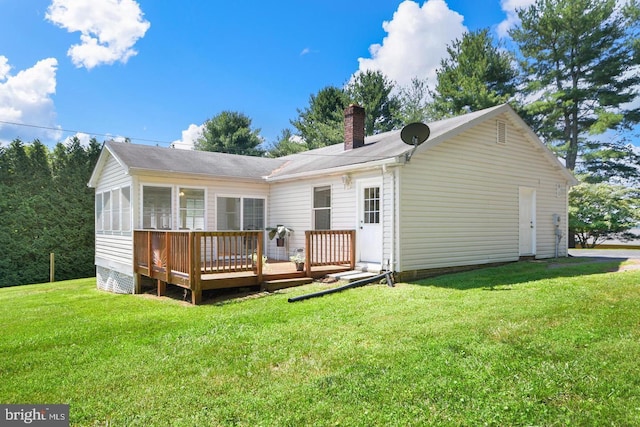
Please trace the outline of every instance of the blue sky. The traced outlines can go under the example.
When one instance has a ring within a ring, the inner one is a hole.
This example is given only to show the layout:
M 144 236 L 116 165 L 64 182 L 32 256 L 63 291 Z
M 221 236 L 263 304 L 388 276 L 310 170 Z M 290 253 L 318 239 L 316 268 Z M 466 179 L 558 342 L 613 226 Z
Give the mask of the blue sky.
M 96 136 L 100 142 L 111 137 L 130 137 L 134 143 L 168 146 L 174 141 L 190 142 L 201 123 L 225 110 L 240 111 L 251 118 L 253 128 L 259 128 L 266 142 L 273 142 L 307 104 L 310 96 L 327 85 L 343 86 L 358 69 L 379 69 L 402 85 L 415 76 L 432 79 L 447 44 L 467 30 L 489 27 L 497 38 L 513 23 L 513 9 L 530 4 L 532 0 L 429 0 L 425 2 L 377 0 L 332 1 L 250 1 L 239 2 L 195 1 L 174 2 L 151 0 L 0 0 L 0 143 L 19 137 L 27 142 L 37 138 L 50 145 L 81 131 L 81 137 Z

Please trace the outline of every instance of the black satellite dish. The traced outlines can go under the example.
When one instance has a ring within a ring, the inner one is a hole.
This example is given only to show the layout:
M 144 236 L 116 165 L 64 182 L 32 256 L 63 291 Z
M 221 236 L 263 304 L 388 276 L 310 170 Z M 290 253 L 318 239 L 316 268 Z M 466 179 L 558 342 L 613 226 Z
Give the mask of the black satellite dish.
M 430 128 L 425 124 L 420 122 L 417 122 L 406 125 L 402 130 L 400 135 L 403 142 L 409 145 L 413 145 L 413 150 L 405 155 L 407 163 L 409 161 L 417 148 L 417 146 L 421 144 L 427 140 L 430 134 Z

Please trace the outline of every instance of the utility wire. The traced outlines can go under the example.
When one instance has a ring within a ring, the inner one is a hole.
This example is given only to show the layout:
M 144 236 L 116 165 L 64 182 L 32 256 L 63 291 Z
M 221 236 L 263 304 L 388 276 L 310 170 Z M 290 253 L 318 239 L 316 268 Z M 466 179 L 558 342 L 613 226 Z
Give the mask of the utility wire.
M 94 136 L 100 136 L 109 138 L 109 137 L 113 138 L 115 136 L 112 134 L 106 134 L 66 129 L 44 126 L 12 122 L 0 120 L 0 123 L 5 124 L 33 128 L 49 130 L 65 132 L 70 133 L 82 133 Z M 125 137 L 131 140 L 135 140 L 140 141 L 157 143 L 170 145 L 172 142 L 150 139 L 129 137 Z
M 27 127 L 41 129 L 58 131 L 70 133 L 81 133 L 96 136 L 101 136 L 111 138 L 115 136 L 112 134 L 95 133 L 75 130 L 64 129 L 45 126 L 12 122 L 0 120 L 0 123 L 4 124 Z M 296 155 L 322 157 L 335 157 L 341 154 L 331 154 L 311 153 L 307 151 L 303 151 L 294 153 Z M 173 142 L 141 138 L 125 137 L 132 141 L 140 141 L 171 145 Z M 386 156 L 357 155 L 359 156 L 352 155 L 351 158 L 359 158 L 368 159 L 370 158 L 379 159 Z

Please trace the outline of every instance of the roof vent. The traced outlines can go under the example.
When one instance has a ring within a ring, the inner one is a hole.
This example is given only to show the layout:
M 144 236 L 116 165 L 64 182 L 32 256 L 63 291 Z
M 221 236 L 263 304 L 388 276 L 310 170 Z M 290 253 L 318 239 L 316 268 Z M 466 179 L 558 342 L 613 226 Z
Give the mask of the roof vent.
M 500 144 L 506 144 L 506 130 L 507 132 L 506 123 L 503 121 L 497 121 L 497 143 Z

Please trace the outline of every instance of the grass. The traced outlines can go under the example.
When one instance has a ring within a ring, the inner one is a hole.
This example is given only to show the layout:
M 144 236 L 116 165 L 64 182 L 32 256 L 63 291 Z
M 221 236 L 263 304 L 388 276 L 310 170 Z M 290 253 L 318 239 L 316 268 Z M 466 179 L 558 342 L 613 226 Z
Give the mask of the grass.
M 327 287 L 316 284 L 263 296 L 194 307 L 174 300 L 105 293 L 95 289 L 94 279 L 0 289 L 0 313 L 3 329 L 0 340 L 0 403 L 69 403 L 72 426 L 312 425 L 640 425 L 640 369 L 636 361 L 640 350 L 640 270 L 608 274 L 614 263 L 580 263 L 566 259 L 562 263 L 528 262 L 446 276 L 395 286 L 374 285 L 289 305 L 286 298 Z

